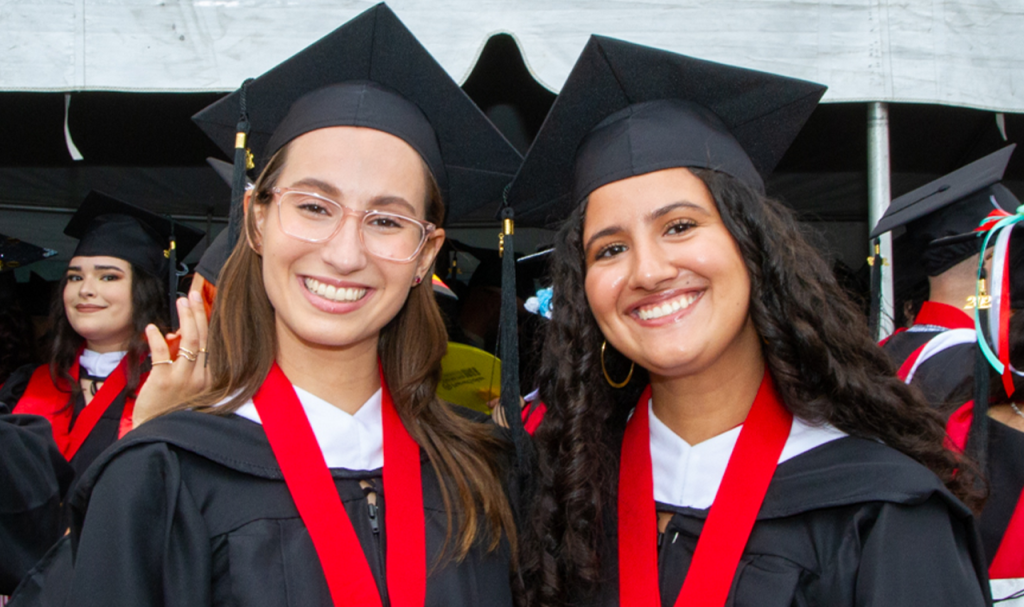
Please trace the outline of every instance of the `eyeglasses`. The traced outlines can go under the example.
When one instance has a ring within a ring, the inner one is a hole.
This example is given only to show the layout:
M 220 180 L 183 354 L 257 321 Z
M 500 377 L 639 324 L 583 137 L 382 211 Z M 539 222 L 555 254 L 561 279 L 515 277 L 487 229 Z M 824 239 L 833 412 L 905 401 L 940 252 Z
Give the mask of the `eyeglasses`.
M 421 250 L 429 234 L 437 228 L 434 224 L 397 214 L 372 210 L 355 211 L 319 194 L 283 188 L 274 188 L 270 191 L 277 197 L 279 223 L 283 232 L 297 239 L 316 243 L 328 241 L 338 233 L 346 215 L 351 214 L 360 218 L 359 234 L 362 244 L 368 253 L 386 260 L 402 262 L 412 261 Z

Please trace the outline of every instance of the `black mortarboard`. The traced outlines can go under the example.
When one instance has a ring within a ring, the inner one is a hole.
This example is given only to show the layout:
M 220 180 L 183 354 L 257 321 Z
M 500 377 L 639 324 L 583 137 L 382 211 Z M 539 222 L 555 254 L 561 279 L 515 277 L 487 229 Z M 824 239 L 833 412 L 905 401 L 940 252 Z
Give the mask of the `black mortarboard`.
M 225 229 L 218 234 L 203 254 L 194 270 L 199 274 L 207 281 L 216 287 L 219 274 L 231 252 L 229 246 L 229 232 Z
M 206 160 L 208 164 L 225 183 L 229 187 L 231 187 L 233 178 L 234 167 L 232 163 L 212 157 L 207 157 Z M 254 184 L 248 177 L 246 180 L 246 190 Z
M 1020 203 L 1006 187 L 999 183 L 1016 145 L 1012 144 L 893 200 L 889 207 L 871 234 L 871 239 L 901 226 L 906 226 L 906 232 L 897 239 L 908 243 L 922 270 L 929 276 L 936 276 L 978 253 L 983 239 L 970 236 L 986 216 L 998 209 L 1013 213 Z
M 108 256 L 126 260 L 136 267 L 157 277 L 163 277 L 168 270 L 168 258 L 167 252 L 172 236 L 175 241 L 177 257 L 184 258 L 203 238 L 203 232 L 93 190 L 87 196 L 64 230 L 64 234 L 80 240 L 72 256 Z
M 219 274 L 231 252 L 229 240 L 229 230 L 222 230 L 214 239 L 201 257 L 195 269 L 196 273 L 200 274 L 206 281 L 216 286 Z M 207 163 L 230 188 L 232 182 L 234 169 L 232 164 L 212 157 L 207 157 Z M 252 186 L 252 182 L 246 179 L 246 190 Z
M 248 116 L 249 142 L 257 166 L 262 168 L 279 148 L 302 133 L 331 126 L 362 126 L 377 129 L 402 138 L 421 155 L 440 187 L 446 204 L 448 217 L 459 217 L 486 203 L 499 200 L 522 158 L 386 5 L 378 4 L 230 95 L 199 112 L 193 119 L 226 153 L 233 153 L 243 97 Z
M 826 90 L 823 85 L 706 61 L 601 36 L 592 36 L 576 63 L 510 189 L 508 197 L 518 221 L 533 225 L 549 225 L 563 219 L 595 188 L 628 177 L 673 167 L 701 167 L 725 172 L 763 192 L 763 179 L 776 165 Z
M 56 254 L 57 251 L 37 246 L 6 235 L 0 234 L 0 273 L 23 267 Z

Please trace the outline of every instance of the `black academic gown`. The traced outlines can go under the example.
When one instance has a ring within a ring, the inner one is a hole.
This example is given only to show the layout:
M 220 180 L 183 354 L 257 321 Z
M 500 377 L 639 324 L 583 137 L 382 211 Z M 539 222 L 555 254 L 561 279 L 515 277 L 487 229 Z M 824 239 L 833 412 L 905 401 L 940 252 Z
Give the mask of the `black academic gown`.
M 185 411 L 155 419 L 126 437 L 101 456 L 76 487 L 71 498 L 74 577 L 69 591 L 77 607 L 160 606 L 261 605 L 312 607 L 331 604 L 329 590 L 311 540 L 285 484 L 262 427 L 236 415 L 224 417 Z M 427 554 L 426 607 L 511 606 L 510 559 L 507 546 L 490 553 L 478 544 L 461 562 L 437 560 L 445 542 L 447 522 L 436 476 L 428 460 L 422 460 Z M 383 493 L 381 471 L 330 470 L 380 591 L 386 592 L 385 564 L 387 495 Z M 378 512 L 373 516 L 359 480 L 371 481 L 378 492 Z
M 875 442 L 849 436 L 824 444 L 778 466 L 736 573 L 726 606 L 730 607 L 861 606 L 979 606 L 989 604 L 986 565 L 970 511 L 946 489 L 932 473 L 903 454 Z M 708 511 L 659 504 L 657 509 L 674 513 L 664 533 L 659 535 L 659 577 L 662 606 L 675 605 Z M 603 564 L 605 581 L 594 595 L 581 599 L 581 605 L 608 607 L 619 605 L 615 524 L 612 520 Z
M 70 521 L 64 503 L 68 489 L 103 451 L 117 440 L 128 392 L 117 395 L 69 463 L 62 456 L 54 439 L 50 422 L 37 415 L 11 414 L 0 415 L 0 536 L 0 595 L 9 595 L 66 532 Z M 7 413 L 13 410 L 24 394 L 36 366 L 29 365 L 17 369 L 0 388 L 0 411 Z M 85 407 L 84 397 L 78 396 L 71 423 Z M 58 557 L 58 550 L 48 558 L 48 562 Z M 40 581 L 39 571 L 33 574 Z
M 980 531 L 989 565 L 995 556 L 1001 544 L 1024 488 L 1024 433 L 993 419 L 989 419 L 988 428 L 989 438 L 987 464 L 987 477 L 989 481 L 989 495 L 979 519 Z M 1021 546 L 1019 553 L 1024 553 L 1024 538 L 1015 539 Z
M 10 595 L 24 576 L 62 534 L 60 514 L 61 504 L 73 478 L 73 473 L 54 443 L 49 423 L 40 416 L 10 414 L 5 406 L 0 402 L 0 595 Z
M 948 415 L 972 396 L 969 386 L 964 390 L 965 381 L 973 377 L 977 346 L 970 344 L 959 344 L 946 349 L 923 361 L 915 373 L 911 383 L 919 388 L 930 405 Z M 882 347 L 893 361 L 897 368 L 917 349 L 942 333 L 942 331 L 904 331 L 889 338 Z M 957 399 L 958 393 L 964 397 Z

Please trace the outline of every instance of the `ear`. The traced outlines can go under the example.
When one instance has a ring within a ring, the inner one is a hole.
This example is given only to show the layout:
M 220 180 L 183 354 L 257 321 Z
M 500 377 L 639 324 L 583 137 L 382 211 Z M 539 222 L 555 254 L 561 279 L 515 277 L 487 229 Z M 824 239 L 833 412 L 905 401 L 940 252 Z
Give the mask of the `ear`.
M 441 248 L 445 239 L 445 230 L 440 228 L 433 231 L 428 237 L 421 252 L 417 258 L 416 267 L 416 275 L 421 277 L 425 282 L 430 282 L 431 274 L 435 259 Z
M 262 240 L 263 230 L 269 205 L 260 204 L 252 206 L 251 201 L 253 190 L 247 190 L 244 195 L 243 204 L 244 214 L 246 218 L 243 224 L 248 225 L 248 216 L 251 212 L 254 216 L 255 229 L 256 233 L 255 238 L 250 235 L 249 230 L 244 230 L 249 247 L 257 254 L 261 254 Z

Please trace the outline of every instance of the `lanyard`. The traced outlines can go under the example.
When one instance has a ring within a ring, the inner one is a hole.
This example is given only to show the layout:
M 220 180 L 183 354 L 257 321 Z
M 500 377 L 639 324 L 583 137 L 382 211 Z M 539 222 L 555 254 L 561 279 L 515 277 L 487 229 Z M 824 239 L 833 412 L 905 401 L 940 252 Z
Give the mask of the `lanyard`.
M 314 544 L 335 606 L 381 606 L 382 600 L 361 545 L 344 507 L 304 410 L 290 382 L 275 362 L 267 378 L 253 399 L 264 429 L 289 491 Z M 426 571 L 425 529 L 419 447 L 406 430 L 394 407 L 387 385 L 381 372 L 384 467 L 383 476 L 384 492 L 388 497 L 385 519 L 387 543 L 386 560 L 388 594 L 394 607 L 422 607 L 425 599 Z
M 55 441 L 66 460 L 71 461 L 103 415 L 126 386 L 127 355 L 114 370 L 106 379 L 89 404 L 81 411 L 71 428 L 72 409 L 63 405 L 67 400 L 67 394 L 54 385 L 46 365 L 41 366 L 34 371 L 26 390 L 15 409 L 15 413 L 40 415 L 50 421 Z M 127 395 L 119 427 L 119 438 L 131 428 L 134 399 Z M 77 357 L 70 371 L 71 377 L 78 378 L 80 371 Z
M 719 606 L 725 604 L 737 567 L 791 429 L 792 416 L 782 404 L 767 370 L 727 466 L 722 482 L 701 533 L 691 564 L 675 606 Z M 648 402 L 652 391 L 649 386 L 642 395 L 626 428 L 623 441 L 618 490 L 618 525 L 620 604 L 624 607 L 653 607 L 661 604 L 658 578 L 657 545 L 657 514 L 654 502 Z

